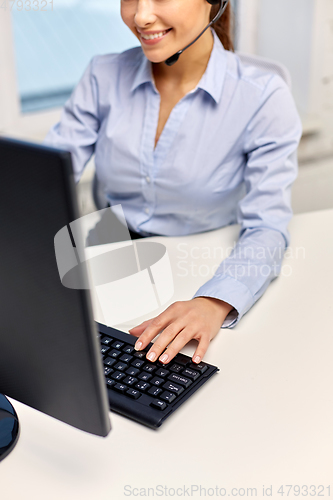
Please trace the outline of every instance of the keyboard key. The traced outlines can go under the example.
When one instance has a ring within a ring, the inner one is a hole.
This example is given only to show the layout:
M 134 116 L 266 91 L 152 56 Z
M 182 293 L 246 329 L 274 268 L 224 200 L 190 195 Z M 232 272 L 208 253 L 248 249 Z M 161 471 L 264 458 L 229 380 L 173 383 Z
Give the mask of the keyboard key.
M 146 356 L 147 352 L 145 351 L 137 351 L 132 355 L 135 357 L 140 359 L 144 359 Z
M 104 369 L 104 375 L 107 376 L 114 371 L 113 369 L 107 366 L 105 366 Z
M 125 345 L 122 349 L 122 351 L 128 354 L 130 354 L 134 351 L 134 347 L 130 345 Z
M 181 374 L 192 379 L 192 380 L 196 380 L 199 376 L 200 375 L 197 371 L 187 368 L 185 370 L 181 372 Z
M 164 402 L 160 400 L 155 400 L 150 403 L 150 407 L 151 406 L 155 408 L 161 410 L 165 410 L 163 409 L 167 408 L 167 404 Z
M 112 338 L 108 337 L 104 337 L 101 341 L 101 343 L 107 346 L 111 345 L 111 344 L 113 340 Z
M 192 380 L 176 373 L 172 373 L 172 374 L 168 376 L 168 380 L 169 380 L 178 384 L 186 388 L 190 386 L 192 384 Z
M 156 365 L 155 365 L 148 363 L 142 368 L 142 369 L 150 373 L 151 373 L 156 369 Z
M 167 381 L 164 385 L 163 383 L 163 388 L 168 390 L 169 391 L 176 393 L 177 395 L 181 394 L 184 390 L 185 389 L 181 386 L 177 384 Z
M 126 385 L 118 383 L 116 383 L 113 387 L 113 389 L 119 392 L 123 393 L 128 389 Z
M 142 391 L 144 391 L 150 388 L 151 386 L 147 382 L 141 381 L 139 382 L 134 386 L 138 389 Z
M 159 397 L 164 400 L 170 403 L 175 399 L 176 399 L 176 395 L 174 393 L 170 392 L 164 391 Z
M 113 358 L 117 358 L 121 353 L 119 350 L 114 349 L 112 350 L 108 353 L 108 356 Z
M 148 391 L 148 395 L 149 394 L 156 397 L 158 395 L 162 392 L 162 389 L 155 386 L 151 387 Z
M 184 366 L 182 365 L 180 365 L 176 363 L 174 364 L 170 367 L 171 372 L 172 371 L 178 373 L 184 369 Z
M 133 364 L 131 365 L 137 368 L 141 368 L 141 367 L 144 363 L 144 361 L 139 359 L 134 360 L 131 364 Z
M 129 386 L 131 386 L 138 381 L 138 379 L 132 376 L 127 376 L 127 377 L 123 379 L 123 383 Z
M 128 354 L 125 354 L 121 356 L 120 357 L 119 359 L 124 362 L 127 363 L 129 363 L 133 358 L 134 357 Z
M 162 363 L 158 360 L 157 359 L 154 363 L 156 364 L 157 369 L 164 368 L 168 366 L 168 363 Z M 163 354 L 162 352 L 161 356 Z
M 125 372 L 126 374 L 134 376 L 138 374 L 141 371 L 137 368 L 133 367 L 129 367 Z
M 122 371 L 126 370 L 128 367 L 129 366 L 125 363 L 123 362 L 118 362 L 114 365 L 114 369 Z
M 192 369 L 200 373 L 200 374 L 204 373 L 207 369 L 207 365 L 206 364 L 201 362 L 202 363 L 197 364 L 191 363 L 188 368 Z
M 125 392 L 127 393 L 125 394 L 134 399 L 138 399 L 141 395 L 142 394 L 138 391 L 134 389 L 129 389 Z
M 140 380 L 147 381 L 152 377 L 152 375 L 148 373 L 141 373 L 138 377 Z
M 111 378 L 117 380 L 122 380 L 125 376 L 125 374 L 119 371 L 117 371 L 111 375 Z
M 124 345 L 124 343 L 119 341 L 116 341 L 111 344 L 112 346 L 113 347 L 118 350 Z
M 102 345 L 101 348 L 101 353 L 102 355 L 107 354 L 110 349 L 109 347 Z
M 107 378 L 106 381 L 107 387 L 111 388 L 116 382 L 113 380 L 109 378 Z
M 159 386 L 160 385 L 164 382 L 164 379 L 163 379 L 159 377 L 155 377 L 149 382 L 153 385 Z
M 180 364 L 184 366 L 188 365 L 191 361 L 191 358 L 182 354 L 179 354 L 175 356 L 174 361 L 178 364 Z
M 103 363 L 105 364 L 103 365 L 111 366 L 109 367 L 114 366 L 113 365 L 116 361 L 116 359 L 108 357 L 105 359 L 104 359 Z
M 162 377 L 166 377 L 170 372 L 170 371 L 164 368 L 159 368 L 155 373 L 156 376 Z

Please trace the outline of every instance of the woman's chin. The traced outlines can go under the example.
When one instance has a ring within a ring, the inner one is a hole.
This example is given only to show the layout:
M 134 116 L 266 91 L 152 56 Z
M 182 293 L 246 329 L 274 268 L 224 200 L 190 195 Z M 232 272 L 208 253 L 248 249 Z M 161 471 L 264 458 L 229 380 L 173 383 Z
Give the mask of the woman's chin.
M 145 55 L 150 62 L 156 64 L 164 62 L 169 56 L 164 57 L 166 58 L 161 58 L 161 56 L 154 56 L 151 54 L 147 54 L 144 50 Z
M 151 52 L 142 50 L 144 53 L 147 59 L 152 63 L 158 64 L 159 63 L 164 63 L 168 58 L 172 57 L 175 53 L 176 52 L 170 53 L 166 53 L 162 55 L 160 54 L 152 54 Z

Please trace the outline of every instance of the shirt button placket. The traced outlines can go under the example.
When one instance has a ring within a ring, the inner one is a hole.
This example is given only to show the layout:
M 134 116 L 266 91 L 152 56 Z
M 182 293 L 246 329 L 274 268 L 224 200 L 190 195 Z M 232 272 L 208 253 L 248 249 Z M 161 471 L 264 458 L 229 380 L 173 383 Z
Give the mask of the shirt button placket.
M 152 213 L 155 201 L 154 187 L 151 175 L 154 169 L 154 141 L 158 120 L 160 101 L 160 95 L 149 86 L 146 87 L 147 97 L 147 106 L 143 134 L 143 140 L 141 154 L 141 159 L 142 184 L 143 196 L 145 200 L 143 211 L 146 215 L 150 215 Z

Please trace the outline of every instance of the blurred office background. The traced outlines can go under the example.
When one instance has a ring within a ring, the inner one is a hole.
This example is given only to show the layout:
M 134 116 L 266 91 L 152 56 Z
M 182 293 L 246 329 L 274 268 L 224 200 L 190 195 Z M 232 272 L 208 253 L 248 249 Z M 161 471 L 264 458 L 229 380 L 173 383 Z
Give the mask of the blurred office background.
M 0 0 L 0 134 L 41 142 L 51 126 L 59 120 L 61 108 L 79 80 L 90 59 L 96 54 L 119 52 L 140 44 L 136 38 L 123 23 L 120 16 L 120 0 L 36 0 L 32 2 L 25 0 Z M 258 55 L 281 62 L 289 69 L 292 79 L 294 97 L 303 122 L 303 135 L 299 150 L 299 175 L 293 189 L 293 208 L 296 213 L 333 207 L 333 0 L 232 0 L 235 16 L 235 46 L 238 51 Z M 88 164 L 78 187 L 80 204 L 82 213 L 89 213 L 95 209 L 91 195 L 91 184 L 94 168 L 94 158 Z

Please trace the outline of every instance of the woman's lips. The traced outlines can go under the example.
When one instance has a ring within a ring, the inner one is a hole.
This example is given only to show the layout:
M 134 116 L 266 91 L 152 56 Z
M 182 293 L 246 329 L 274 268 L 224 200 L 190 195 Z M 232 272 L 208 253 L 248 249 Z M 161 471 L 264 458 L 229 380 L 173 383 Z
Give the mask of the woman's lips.
M 156 44 L 166 37 L 171 30 L 170 28 L 169 30 L 167 30 L 165 34 L 159 37 L 157 37 L 153 39 L 145 39 L 142 37 L 142 33 L 138 33 L 140 34 L 140 40 L 146 45 L 154 45 Z

